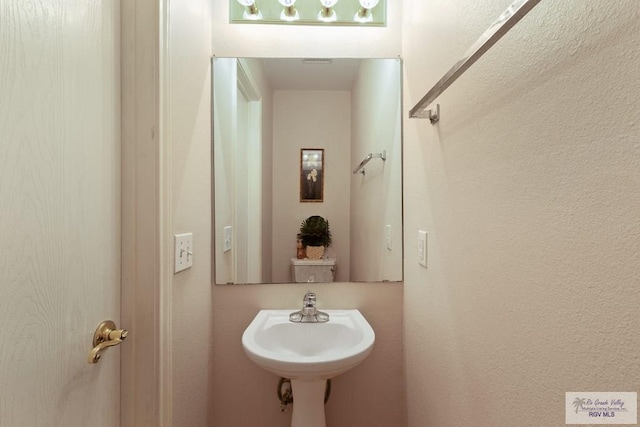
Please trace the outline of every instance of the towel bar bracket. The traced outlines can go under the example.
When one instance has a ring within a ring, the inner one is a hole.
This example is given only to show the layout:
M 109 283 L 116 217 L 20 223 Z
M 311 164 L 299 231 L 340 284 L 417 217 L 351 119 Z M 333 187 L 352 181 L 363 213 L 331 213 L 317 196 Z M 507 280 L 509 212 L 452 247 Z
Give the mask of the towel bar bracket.
M 440 119 L 440 104 L 436 104 L 435 109 L 423 109 L 417 110 L 411 118 L 429 119 L 432 125 L 435 125 Z
M 379 158 L 383 160 L 384 161 L 386 161 L 386 150 L 385 150 L 380 153 L 369 153 L 361 163 L 353 170 L 353 174 L 362 173 L 360 174 L 365 175 L 365 172 L 364 167 L 371 159 L 375 158 Z
M 432 125 L 436 124 L 440 119 L 440 104 L 436 104 L 435 113 L 434 110 L 429 109 L 428 112 L 428 118 L 429 118 Z

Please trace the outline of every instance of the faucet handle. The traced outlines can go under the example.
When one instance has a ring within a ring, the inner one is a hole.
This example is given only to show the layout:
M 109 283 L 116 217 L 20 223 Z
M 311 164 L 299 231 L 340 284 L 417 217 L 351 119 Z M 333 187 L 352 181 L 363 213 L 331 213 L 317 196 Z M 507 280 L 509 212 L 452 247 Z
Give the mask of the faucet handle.
M 310 291 L 309 291 L 304 295 L 303 302 L 303 306 L 301 310 L 290 314 L 289 319 L 290 321 L 298 323 L 323 323 L 329 321 L 329 316 L 327 313 L 321 312 L 316 309 L 316 294 Z
M 303 301 L 302 314 L 306 316 L 312 316 L 316 314 L 316 295 L 312 292 L 308 292 L 304 297 Z
M 308 292 L 304 297 L 303 300 L 306 304 L 306 302 L 311 302 L 315 303 L 316 301 L 316 294 L 312 292 Z

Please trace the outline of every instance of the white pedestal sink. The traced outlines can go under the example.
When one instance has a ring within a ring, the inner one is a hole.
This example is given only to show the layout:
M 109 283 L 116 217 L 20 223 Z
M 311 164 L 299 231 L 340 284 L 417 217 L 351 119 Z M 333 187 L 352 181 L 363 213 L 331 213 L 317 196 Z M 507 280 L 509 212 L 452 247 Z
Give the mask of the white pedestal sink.
M 291 380 L 294 399 L 292 422 L 292 427 L 325 427 L 324 399 L 326 380 L 341 374 L 356 366 L 370 354 L 375 340 L 374 331 L 361 313 L 357 309 L 341 310 L 322 310 L 331 316 L 327 323 L 295 323 L 289 321 L 289 314 L 297 310 L 261 310 L 246 329 L 242 337 L 243 346 L 248 357 L 259 366 L 277 375 Z

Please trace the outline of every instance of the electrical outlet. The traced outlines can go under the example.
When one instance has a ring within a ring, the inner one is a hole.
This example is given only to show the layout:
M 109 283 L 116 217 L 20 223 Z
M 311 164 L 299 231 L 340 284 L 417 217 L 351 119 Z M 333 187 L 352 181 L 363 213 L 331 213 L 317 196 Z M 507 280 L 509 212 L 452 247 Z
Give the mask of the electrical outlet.
M 427 268 L 427 255 L 428 251 L 427 242 L 428 242 L 427 237 L 428 236 L 426 231 L 421 231 L 421 229 L 418 233 L 418 260 L 419 264 Z
M 192 267 L 193 263 L 193 233 L 175 234 L 175 265 L 174 272 L 176 273 Z

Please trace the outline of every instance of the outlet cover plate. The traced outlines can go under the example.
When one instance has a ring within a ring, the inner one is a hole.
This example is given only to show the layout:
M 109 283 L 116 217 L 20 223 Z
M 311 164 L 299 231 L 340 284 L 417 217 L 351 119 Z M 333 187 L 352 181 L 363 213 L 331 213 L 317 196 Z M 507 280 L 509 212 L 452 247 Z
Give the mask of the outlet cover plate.
M 426 231 L 419 230 L 418 233 L 418 260 L 419 264 L 427 268 L 427 261 L 428 247 L 427 245 L 428 241 L 427 237 L 428 235 Z

